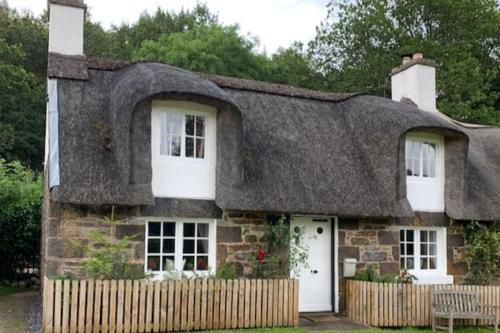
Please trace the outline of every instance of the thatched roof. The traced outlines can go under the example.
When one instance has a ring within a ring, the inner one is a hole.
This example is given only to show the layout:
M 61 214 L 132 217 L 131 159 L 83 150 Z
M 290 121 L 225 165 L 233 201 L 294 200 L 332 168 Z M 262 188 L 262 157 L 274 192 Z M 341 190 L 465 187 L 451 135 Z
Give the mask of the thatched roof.
M 217 143 L 218 159 L 217 164 L 216 205 L 223 209 L 292 213 L 382 217 L 391 216 L 405 217 L 414 216 L 405 194 L 404 139 L 407 131 L 419 129 L 441 133 L 446 139 L 446 213 L 454 219 L 500 219 L 500 132 L 499 128 L 465 128 L 438 115 L 420 110 L 410 104 L 396 102 L 380 97 L 317 92 L 288 86 L 209 75 L 199 75 L 160 63 L 118 63 L 100 60 L 86 60 L 86 74 L 75 77 L 74 72 L 81 73 L 82 60 L 69 61 L 70 65 L 61 65 L 65 61 L 53 60 L 49 75 L 59 78 L 60 142 L 60 173 L 61 185 L 53 189 L 54 200 L 82 204 L 154 205 L 151 189 L 150 124 L 150 102 L 158 98 L 190 100 L 213 105 L 219 109 Z

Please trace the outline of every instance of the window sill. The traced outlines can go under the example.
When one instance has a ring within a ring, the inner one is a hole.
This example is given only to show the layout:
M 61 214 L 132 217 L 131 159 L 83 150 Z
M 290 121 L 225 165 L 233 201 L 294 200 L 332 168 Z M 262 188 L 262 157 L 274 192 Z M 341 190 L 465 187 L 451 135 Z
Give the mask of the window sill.
M 414 283 L 417 284 L 453 284 L 454 278 L 452 275 L 450 275 L 439 273 L 424 273 L 420 271 L 421 272 L 409 272 L 414 275 L 417 279 Z

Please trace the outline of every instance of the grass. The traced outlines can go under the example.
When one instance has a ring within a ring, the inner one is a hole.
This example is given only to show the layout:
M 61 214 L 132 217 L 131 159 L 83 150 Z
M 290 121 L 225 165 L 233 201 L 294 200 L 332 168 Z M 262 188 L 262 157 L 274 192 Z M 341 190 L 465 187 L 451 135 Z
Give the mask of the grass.
M 27 290 L 24 288 L 8 286 L 0 286 L 0 298 L 6 297 L 7 296 L 13 293 L 25 291 Z
M 408 327 L 410 328 L 390 329 L 381 329 L 375 328 L 359 330 L 350 330 L 346 331 L 334 330 L 309 330 L 301 328 L 284 328 L 262 329 L 254 329 L 232 330 L 233 331 L 240 331 L 243 333 L 306 333 L 310 332 L 333 333 L 347 333 L 345 332 L 352 333 L 429 333 L 433 332 L 431 328 L 416 328 Z M 454 332 L 459 333 L 491 333 L 493 329 L 485 328 L 477 329 L 474 327 L 454 327 Z M 223 330 L 219 331 L 212 331 L 210 332 L 224 333 L 228 332 L 228 330 Z M 445 332 L 443 331 L 437 331 L 440 332 Z

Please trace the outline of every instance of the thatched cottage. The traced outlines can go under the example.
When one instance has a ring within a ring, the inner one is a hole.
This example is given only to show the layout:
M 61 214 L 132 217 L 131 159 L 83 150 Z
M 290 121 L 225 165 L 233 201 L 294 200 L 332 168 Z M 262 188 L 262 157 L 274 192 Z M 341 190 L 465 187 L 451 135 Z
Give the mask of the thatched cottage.
M 403 268 L 418 276 L 418 283 L 460 283 L 468 270 L 463 255 L 464 240 L 463 227 L 471 220 L 491 221 L 500 218 L 500 128 L 462 124 L 446 117 L 436 109 L 435 63 L 417 53 L 403 58 L 403 63 L 391 73 L 392 99 L 358 94 L 327 93 L 268 83 L 195 73 L 156 62 L 137 63 L 87 58 L 83 53 L 83 26 L 85 7 L 82 0 L 50 0 L 46 181 L 43 220 L 43 271 L 46 276 L 79 271 L 83 253 L 72 246 L 75 240 L 88 244 L 89 230 L 111 231 L 103 219 L 114 205 L 120 218 L 111 236 L 138 235 L 133 245 L 135 263 L 145 270 L 160 274 L 170 267 L 180 271 L 214 271 L 223 262 L 233 262 L 243 275 L 248 257 L 266 245 L 263 225 L 276 216 L 287 215 L 291 225 L 303 227 L 309 247 L 309 268 L 300 275 L 300 310 L 305 311 L 338 311 L 342 309 L 343 263 L 346 258 L 356 259 L 358 270 L 371 266 L 383 274 L 397 274 Z

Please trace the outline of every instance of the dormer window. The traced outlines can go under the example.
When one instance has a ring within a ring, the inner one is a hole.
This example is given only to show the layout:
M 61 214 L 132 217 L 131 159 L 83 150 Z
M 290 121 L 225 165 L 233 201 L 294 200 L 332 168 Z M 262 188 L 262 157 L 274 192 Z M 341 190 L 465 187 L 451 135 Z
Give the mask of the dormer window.
M 151 130 L 152 146 L 152 188 L 154 197 L 164 197 L 194 199 L 215 199 L 216 134 L 216 109 L 212 107 L 195 103 L 176 101 L 154 101 L 152 105 Z
M 436 178 L 436 143 L 422 141 L 418 141 L 414 139 L 406 139 L 406 175 L 410 177 L 429 178 Z
M 189 114 L 188 112 L 168 111 L 161 112 L 161 127 L 160 150 L 160 155 L 165 156 L 172 156 L 203 159 L 205 156 L 205 136 L 206 116 Z
M 407 192 L 407 197 L 414 211 L 419 211 L 440 212 L 444 211 L 444 140 L 442 136 L 431 133 L 426 133 L 412 132 L 407 135 L 405 146 L 405 165 Z

